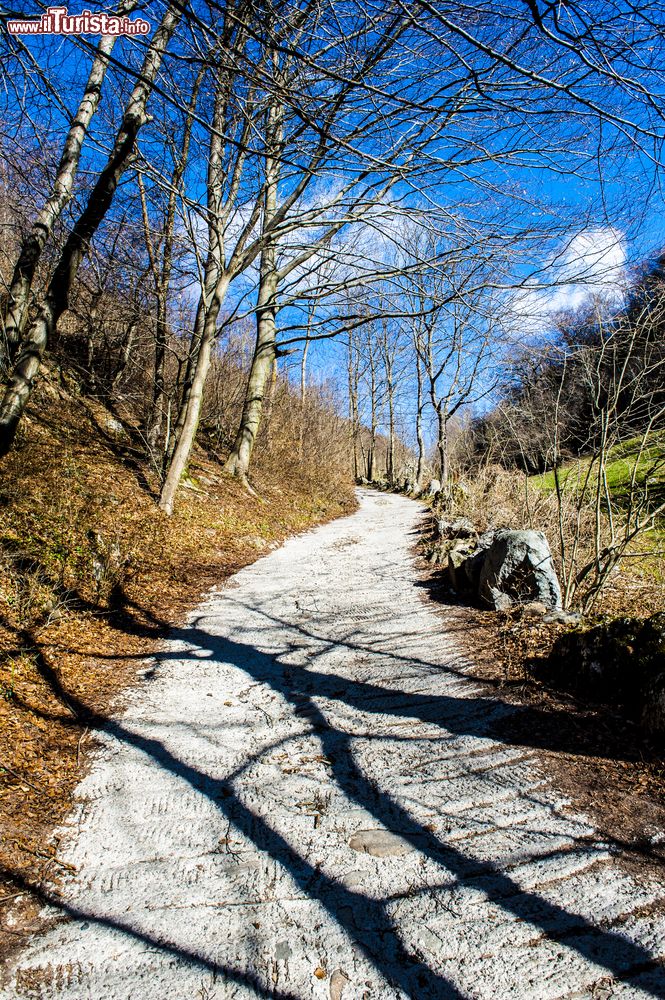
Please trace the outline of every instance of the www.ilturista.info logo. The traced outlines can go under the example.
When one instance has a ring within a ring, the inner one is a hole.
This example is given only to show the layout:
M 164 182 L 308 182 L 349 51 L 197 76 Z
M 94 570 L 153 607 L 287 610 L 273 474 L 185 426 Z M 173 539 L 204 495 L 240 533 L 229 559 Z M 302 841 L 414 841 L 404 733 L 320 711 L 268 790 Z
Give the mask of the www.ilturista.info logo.
M 7 31 L 14 36 L 27 34 L 38 35 L 42 34 L 81 35 L 147 35 L 151 29 L 150 23 L 140 18 L 132 20 L 126 16 L 103 13 L 93 13 L 87 9 L 76 15 L 70 15 L 67 7 L 48 7 L 39 19 L 15 19 L 7 21 Z

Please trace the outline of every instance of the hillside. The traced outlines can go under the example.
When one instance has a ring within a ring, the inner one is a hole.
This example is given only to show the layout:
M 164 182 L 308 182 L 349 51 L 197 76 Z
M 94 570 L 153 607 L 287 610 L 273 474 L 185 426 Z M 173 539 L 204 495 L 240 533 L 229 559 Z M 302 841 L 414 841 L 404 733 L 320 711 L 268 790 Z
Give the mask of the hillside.
M 632 483 L 641 491 L 647 488 L 652 505 L 656 506 L 665 500 L 665 435 L 655 434 L 645 447 L 641 437 L 630 438 L 612 447 L 609 451 L 605 469 L 607 485 L 614 500 L 621 504 L 628 499 Z M 591 461 L 588 457 L 563 464 L 559 472 L 560 483 L 570 489 L 578 488 L 585 482 Z M 530 477 L 532 484 L 547 491 L 555 490 L 555 478 L 553 470 L 543 474 Z M 589 478 L 590 488 L 595 489 L 597 482 L 597 467 L 593 466 Z
M 197 449 L 174 515 L 169 519 L 156 508 L 158 478 L 144 459 L 130 418 L 124 424 L 101 404 L 82 395 L 75 382 L 49 373 L 43 378 L 17 448 L 4 460 L 0 507 L 0 556 L 2 563 L 0 650 L 0 861 L 3 872 L 0 894 L 3 898 L 60 871 L 56 848 L 46 846 L 49 834 L 70 809 L 72 790 L 82 777 L 91 741 L 88 726 L 91 714 L 123 705 L 123 692 L 168 633 L 208 589 L 292 534 L 354 509 L 351 483 L 321 464 L 316 478 L 308 477 L 292 462 L 282 461 L 283 474 L 256 468 L 254 497 L 222 472 L 220 464 L 202 446 Z M 5 934 L 0 944 L 12 943 L 14 936 Z

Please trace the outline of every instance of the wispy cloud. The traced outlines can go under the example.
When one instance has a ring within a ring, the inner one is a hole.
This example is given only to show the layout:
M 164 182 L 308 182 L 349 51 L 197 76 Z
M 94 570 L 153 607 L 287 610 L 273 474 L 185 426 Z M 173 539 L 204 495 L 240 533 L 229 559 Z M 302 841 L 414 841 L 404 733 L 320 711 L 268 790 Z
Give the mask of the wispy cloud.
M 508 311 L 511 317 L 510 322 L 516 332 L 528 337 L 546 333 L 559 314 L 576 312 L 594 301 L 603 305 L 610 311 L 621 308 L 627 288 L 626 252 L 625 241 L 620 231 L 613 227 L 587 228 L 572 236 L 555 255 L 549 257 L 540 269 L 527 280 L 522 288 L 510 296 Z

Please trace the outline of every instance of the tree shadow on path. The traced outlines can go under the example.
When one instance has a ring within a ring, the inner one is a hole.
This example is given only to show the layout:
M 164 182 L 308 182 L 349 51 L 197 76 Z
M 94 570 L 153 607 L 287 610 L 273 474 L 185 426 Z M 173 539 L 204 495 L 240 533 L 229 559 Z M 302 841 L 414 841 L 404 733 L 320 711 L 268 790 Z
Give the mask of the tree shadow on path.
M 387 792 L 366 776 L 355 761 L 352 736 L 335 726 L 313 698 L 326 698 L 365 714 L 370 722 L 362 738 L 371 740 L 371 720 L 376 714 L 415 720 L 440 727 L 443 735 L 466 735 L 503 742 L 495 728 L 505 720 L 507 708 L 497 699 L 415 694 L 279 661 L 294 651 L 292 645 L 279 654 L 265 654 L 249 644 L 215 636 L 195 625 L 172 631 L 172 638 L 193 647 L 191 652 L 165 650 L 156 660 L 191 661 L 194 668 L 202 662 L 196 653 L 207 652 L 210 660 L 230 664 L 280 695 L 311 728 L 331 764 L 335 781 L 347 798 L 373 814 L 377 823 L 404 839 L 450 872 L 459 886 L 480 890 L 488 900 L 550 940 L 560 941 L 590 963 L 596 963 L 618 979 L 628 980 L 657 967 L 659 962 L 646 949 L 613 930 L 594 926 L 590 921 L 522 887 L 498 866 L 470 858 L 419 823 Z M 224 780 L 213 779 L 192 764 L 179 758 L 161 741 L 134 733 L 122 722 L 94 714 L 61 687 L 55 673 L 47 677 L 57 695 L 86 722 L 139 751 L 210 800 L 231 823 L 260 850 L 278 862 L 304 894 L 324 908 L 385 979 L 412 999 L 460 1000 L 466 995 L 435 969 L 407 950 L 383 900 L 377 900 L 344 886 L 312 865 L 263 817 L 245 805 L 233 785 L 233 776 Z M 665 998 L 665 976 L 640 987 L 650 997 Z M 528 745 L 541 746 L 537 736 Z M 174 945 L 163 945 L 172 953 Z

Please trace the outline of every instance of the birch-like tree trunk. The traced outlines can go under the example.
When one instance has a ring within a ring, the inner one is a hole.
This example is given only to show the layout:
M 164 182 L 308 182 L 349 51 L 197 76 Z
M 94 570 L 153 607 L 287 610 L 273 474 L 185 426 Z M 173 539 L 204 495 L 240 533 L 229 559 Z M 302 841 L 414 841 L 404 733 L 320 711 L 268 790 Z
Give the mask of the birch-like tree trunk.
M 48 343 L 62 314 L 68 307 L 70 293 L 81 263 L 88 250 L 92 239 L 111 205 L 121 176 L 132 156 L 139 131 L 147 119 L 146 107 L 167 47 L 182 16 L 180 6 L 168 6 L 147 50 L 139 77 L 128 102 L 112 151 L 89 197 L 87 205 L 70 233 L 35 319 L 23 339 L 16 363 L 0 406 L 0 457 L 9 451 Z
M 246 483 L 253 450 L 260 425 L 264 398 L 276 356 L 276 320 L 275 297 L 277 282 L 274 245 L 270 242 L 261 254 L 261 271 L 256 315 L 257 331 L 255 348 L 250 369 L 246 394 L 240 423 L 232 451 L 225 466 L 225 471 Z
M 43 250 L 51 235 L 55 224 L 71 198 L 83 144 L 91 121 L 99 106 L 103 83 L 109 64 L 109 57 L 115 44 L 116 36 L 108 35 L 101 38 L 96 50 L 82 97 L 66 137 L 50 194 L 23 240 L 15 266 L 8 294 L 8 302 L 4 319 L 4 336 L 0 343 L 0 367 L 9 367 L 17 354 L 27 320 L 33 281 Z M 118 14 L 129 14 L 136 6 L 138 0 L 127 0 L 119 9 Z
M 270 234 L 270 227 L 276 214 L 282 140 L 283 107 L 274 99 L 268 112 L 266 130 L 265 195 L 264 199 L 263 226 L 264 243 L 261 251 L 259 270 L 259 283 L 256 312 L 256 343 L 249 374 L 245 400 L 239 426 L 231 453 L 225 465 L 226 472 L 246 483 L 252 454 L 261 421 L 263 402 L 276 357 L 276 296 L 279 280 L 277 268 L 277 250 L 275 238 Z M 276 66 L 276 54 L 272 62 Z
M 441 405 L 436 408 L 437 416 L 438 431 L 437 438 L 437 448 L 439 457 L 440 479 L 441 485 L 444 490 L 447 486 L 449 481 L 449 459 L 448 436 L 448 423 L 449 417 L 445 407 Z
M 189 158 L 194 118 L 199 92 L 206 70 L 203 65 L 194 81 L 181 138 L 181 150 L 175 161 L 171 178 L 163 225 L 161 253 L 159 261 L 151 235 L 147 207 L 143 185 L 140 184 L 141 202 L 149 261 L 155 287 L 156 307 L 153 394 L 150 410 L 146 419 L 146 441 L 150 453 L 154 455 L 161 437 L 166 413 L 166 388 L 165 371 L 169 323 L 168 318 L 168 307 L 173 265 L 176 215 L 178 200 L 183 179 Z
M 355 340 L 353 331 L 349 330 L 347 367 L 349 400 L 349 417 L 351 426 L 353 457 L 353 471 L 354 479 L 358 480 L 360 467 L 359 463 L 358 446 L 360 431 L 358 395 L 359 372 L 354 347 Z
M 174 443 L 161 492 L 159 506 L 168 515 L 172 514 L 177 490 L 188 463 L 198 427 L 203 399 L 203 393 L 210 365 L 213 345 L 216 337 L 218 316 L 229 284 L 229 276 L 225 268 L 224 239 L 222 222 L 225 174 L 223 129 L 228 100 L 228 79 L 225 72 L 220 70 L 216 81 L 215 100 L 209 150 L 207 177 L 208 241 L 204 271 L 203 286 L 199 302 L 188 362 L 188 371 L 174 436 Z
M 305 416 L 307 381 L 307 359 L 310 342 L 309 338 L 311 318 L 312 313 L 310 309 L 308 321 L 307 335 L 303 347 L 301 355 L 300 374 L 300 422 L 298 434 L 298 455 L 302 460 L 305 434 Z
M 394 484 L 395 480 L 395 442 L 396 438 L 395 427 L 394 388 L 392 365 L 387 365 L 386 370 L 387 376 L 386 389 L 388 402 L 389 418 L 389 439 L 387 453 L 387 477 L 390 484 Z
M 198 427 L 205 384 L 210 366 L 211 354 L 217 331 L 217 320 L 228 282 L 222 279 L 218 283 L 212 300 L 207 308 L 199 349 L 197 355 L 180 434 L 171 458 L 160 496 L 159 508 L 168 515 L 172 514 L 177 490 L 187 465 Z
M 369 482 L 373 482 L 375 478 L 375 459 L 377 428 L 377 411 L 378 407 L 377 396 L 377 387 L 376 368 L 372 342 L 371 343 L 371 332 L 368 336 L 368 359 L 370 375 L 370 440 L 367 455 L 367 478 Z
M 417 493 L 421 492 L 423 487 L 424 468 L 425 458 L 425 444 L 423 430 L 423 410 L 424 406 L 423 385 L 423 376 L 420 344 L 416 341 L 415 351 L 416 387 L 417 391 L 416 396 L 416 436 L 418 452 L 417 459 L 415 489 Z

